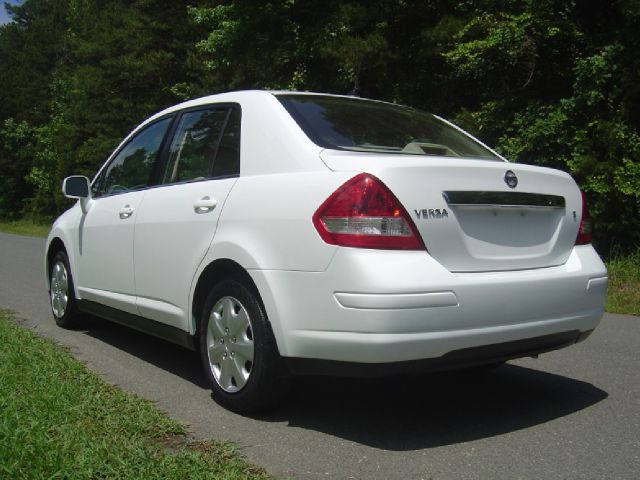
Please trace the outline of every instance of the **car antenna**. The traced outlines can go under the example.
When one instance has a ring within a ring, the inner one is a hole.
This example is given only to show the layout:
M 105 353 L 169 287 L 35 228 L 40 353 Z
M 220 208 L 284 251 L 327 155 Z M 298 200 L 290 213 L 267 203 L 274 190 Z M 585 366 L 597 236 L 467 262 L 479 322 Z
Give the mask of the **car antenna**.
M 354 83 L 352 91 L 348 94 L 349 96 L 360 97 L 360 67 L 358 67 L 355 74 Z

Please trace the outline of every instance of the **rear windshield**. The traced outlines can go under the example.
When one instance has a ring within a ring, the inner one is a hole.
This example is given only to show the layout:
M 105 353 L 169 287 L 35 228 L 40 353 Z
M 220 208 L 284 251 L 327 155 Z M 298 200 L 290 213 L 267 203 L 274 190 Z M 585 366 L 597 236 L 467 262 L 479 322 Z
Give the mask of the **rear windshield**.
M 381 102 L 356 98 L 315 95 L 279 94 L 277 98 L 313 142 L 325 148 L 369 152 L 444 156 L 501 161 L 493 153 L 473 139 L 444 122 L 433 115 L 407 107 Z

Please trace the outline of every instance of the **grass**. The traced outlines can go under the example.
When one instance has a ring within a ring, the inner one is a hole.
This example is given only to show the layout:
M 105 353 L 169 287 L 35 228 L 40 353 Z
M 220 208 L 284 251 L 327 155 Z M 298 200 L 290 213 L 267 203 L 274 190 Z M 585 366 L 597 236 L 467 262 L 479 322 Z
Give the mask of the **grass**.
M 33 222 L 29 220 L 16 220 L 14 221 L 0 221 L 0 231 L 15 234 L 39 237 L 46 237 L 51 229 L 51 224 L 39 223 Z
M 613 258 L 606 262 L 609 273 L 609 285 L 606 303 L 606 311 L 612 313 L 640 315 L 640 248 L 635 253 L 625 257 Z M 33 236 L 46 237 L 51 226 L 31 222 L 27 220 L 9 222 L 0 222 L 0 231 Z
M 15 479 L 43 479 L 62 478 L 85 479 L 269 479 L 264 472 L 248 464 L 230 444 L 213 442 L 188 443 L 184 438 L 184 427 L 147 401 L 107 384 L 64 350 L 52 343 L 15 324 L 6 314 L 0 312 L 0 440 L 0 478 Z
M 607 312 L 640 315 L 640 248 L 634 253 L 624 257 L 613 258 L 607 262 L 609 278 L 609 286 L 606 305 Z

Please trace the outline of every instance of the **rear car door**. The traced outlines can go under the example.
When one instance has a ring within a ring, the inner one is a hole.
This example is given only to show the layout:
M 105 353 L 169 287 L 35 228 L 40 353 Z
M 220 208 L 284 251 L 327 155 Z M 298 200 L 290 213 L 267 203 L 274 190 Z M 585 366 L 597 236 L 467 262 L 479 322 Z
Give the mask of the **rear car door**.
M 182 111 L 176 121 L 170 143 L 162 163 L 162 185 L 146 192 L 136 222 L 134 246 L 136 289 L 138 310 L 142 316 L 188 331 L 188 299 L 194 273 L 205 255 L 214 235 L 222 207 L 239 174 L 240 162 L 240 107 L 236 105 L 213 105 Z
M 126 143 L 103 170 L 92 186 L 94 198 L 87 213 L 82 217 L 79 227 L 77 282 L 82 299 L 96 302 L 131 313 L 136 314 L 134 267 L 133 257 L 134 249 L 134 226 L 140 205 L 147 189 L 152 183 L 162 142 L 172 118 L 167 117 L 147 126 Z

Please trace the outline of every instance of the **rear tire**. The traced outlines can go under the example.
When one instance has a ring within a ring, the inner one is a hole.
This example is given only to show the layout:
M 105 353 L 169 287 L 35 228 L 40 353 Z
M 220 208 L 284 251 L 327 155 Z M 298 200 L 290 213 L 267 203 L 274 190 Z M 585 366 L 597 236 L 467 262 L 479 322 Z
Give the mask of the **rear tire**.
M 200 319 L 199 338 L 201 361 L 212 388 L 212 395 L 215 401 L 226 409 L 236 412 L 249 412 L 263 410 L 272 407 L 283 397 L 287 390 L 288 382 L 280 373 L 280 358 L 274 337 L 264 309 L 254 288 L 248 288 L 239 280 L 225 280 L 216 285 L 208 295 Z
M 77 307 L 77 302 L 74 291 L 74 285 L 67 254 L 61 250 L 54 255 L 49 265 L 49 294 L 51 310 L 57 325 L 63 328 L 69 329 L 78 327 L 81 322 L 81 315 Z

